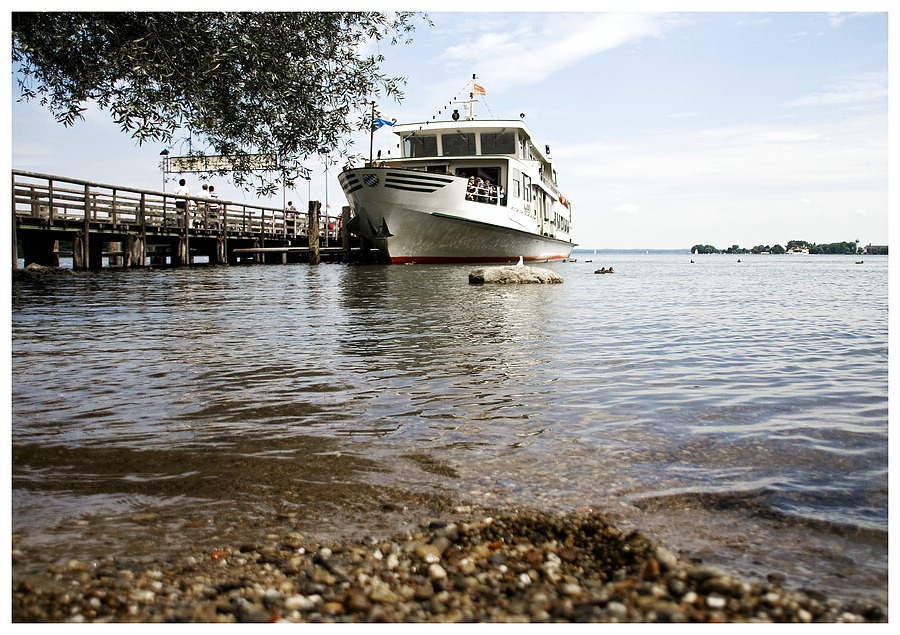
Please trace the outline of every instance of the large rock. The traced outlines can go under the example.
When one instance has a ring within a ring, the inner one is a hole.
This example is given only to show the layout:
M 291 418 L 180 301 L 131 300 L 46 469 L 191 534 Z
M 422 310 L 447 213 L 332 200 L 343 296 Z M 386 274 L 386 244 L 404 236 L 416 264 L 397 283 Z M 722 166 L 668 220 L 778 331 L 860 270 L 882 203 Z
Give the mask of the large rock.
M 543 268 L 520 265 L 502 266 L 476 269 L 469 273 L 469 284 L 542 284 L 563 283 L 563 278 L 555 272 Z

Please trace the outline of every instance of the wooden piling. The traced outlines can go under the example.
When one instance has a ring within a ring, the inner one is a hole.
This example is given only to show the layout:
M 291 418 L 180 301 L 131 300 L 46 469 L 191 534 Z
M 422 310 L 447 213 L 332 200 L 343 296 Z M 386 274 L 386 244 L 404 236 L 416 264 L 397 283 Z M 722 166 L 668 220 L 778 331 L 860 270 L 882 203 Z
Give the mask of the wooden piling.
M 73 268 L 77 270 L 87 270 L 90 265 L 90 242 L 89 237 L 91 213 L 90 196 L 90 186 L 85 184 L 83 202 L 84 212 L 83 231 L 77 232 L 75 240 L 75 247 L 73 257 Z
M 347 229 L 350 221 L 351 210 L 350 206 L 342 206 L 341 229 L 341 233 L 343 253 L 342 262 L 347 263 L 351 261 L 350 231 Z
M 321 206 L 320 201 L 310 201 L 308 212 L 308 242 L 310 250 L 310 264 L 320 264 L 320 252 L 319 248 L 320 244 L 320 222 L 319 217 Z
M 73 241 L 73 269 L 78 271 L 79 270 L 87 270 L 87 249 L 86 232 L 79 232 L 81 231 L 75 233 Z
M 11 252 L 12 254 L 12 265 L 14 272 L 18 267 L 18 243 L 17 234 L 16 205 L 15 197 L 13 194 L 12 199 L 12 214 L 11 212 L 12 226 L 11 236 L 12 246 Z M 11 192 L 15 192 L 15 188 L 16 182 L 15 173 L 12 174 Z
M 227 238 L 223 235 L 219 235 L 217 239 L 215 257 L 215 264 L 228 264 L 227 251 Z
M 147 253 L 145 236 L 134 233 L 128 233 L 124 245 L 124 268 L 131 268 L 142 267 L 146 266 Z

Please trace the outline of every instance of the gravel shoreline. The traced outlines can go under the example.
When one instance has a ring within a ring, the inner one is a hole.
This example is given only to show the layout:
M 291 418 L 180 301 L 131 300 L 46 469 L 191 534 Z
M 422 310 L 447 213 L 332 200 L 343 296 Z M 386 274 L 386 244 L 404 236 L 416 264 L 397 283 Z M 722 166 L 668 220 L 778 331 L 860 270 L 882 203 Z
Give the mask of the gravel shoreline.
M 390 536 L 316 541 L 296 531 L 267 532 L 254 541 L 202 548 L 191 544 L 172 556 L 138 557 L 112 556 L 98 560 L 42 560 L 41 549 L 13 542 L 12 622 L 245 623 L 275 622 L 394 623 L 720 622 L 860 623 L 887 622 L 887 607 L 873 603 L 839 603 L 814 590 L 788 591 L 776 577 L 766 583 L 745 581 L 711 565 L 685 561 L 636 532 L 619 530 L 604 514 L 588 511 L 557 515 L 527 510 L 490 511 L 459 505 L 445 514 L 453 519 L 429 520 L 417 528 Z

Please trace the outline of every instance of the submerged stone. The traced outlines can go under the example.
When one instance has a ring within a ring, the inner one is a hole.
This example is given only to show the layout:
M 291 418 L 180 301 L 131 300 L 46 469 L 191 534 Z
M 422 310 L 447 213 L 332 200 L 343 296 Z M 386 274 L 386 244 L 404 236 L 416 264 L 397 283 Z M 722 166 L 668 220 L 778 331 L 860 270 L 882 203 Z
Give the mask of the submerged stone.
M 477 269 L 469 273 L 469 284 L 545 284 L 562 283 L 563 279 L 559 274 L 544 268 L 519 265 L 501 266 Z

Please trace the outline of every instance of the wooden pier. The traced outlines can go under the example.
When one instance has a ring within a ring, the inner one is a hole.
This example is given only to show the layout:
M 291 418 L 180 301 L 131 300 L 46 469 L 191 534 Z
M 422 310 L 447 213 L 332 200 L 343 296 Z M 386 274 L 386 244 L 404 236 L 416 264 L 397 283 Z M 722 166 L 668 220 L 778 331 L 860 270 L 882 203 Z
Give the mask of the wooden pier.
M 198 196 L 185 197 L 163 192 L 136 189 L 15 170 L 12 174 L 12 243 L 13 269 L 18 269 L 20 254 L 26 266 L 32 263 L 54 267 L 60 265 L 61 245 L 71 244 L 70 252 L 75 270 L 101 269 L 105 258 L 110 267 L 189 266 L 200 260 L 213 264 L 309 262 L 314 265 L 324 260 L 346 262 L 378 262 L 378 253 L 368 242 L 346 230 L 351 216 L 350 207 L 344 207 L 340 216 L 321 216 L 321 203 L 310 200 L 307 213 L 297 212 L 293 218 L 284 209 Z

